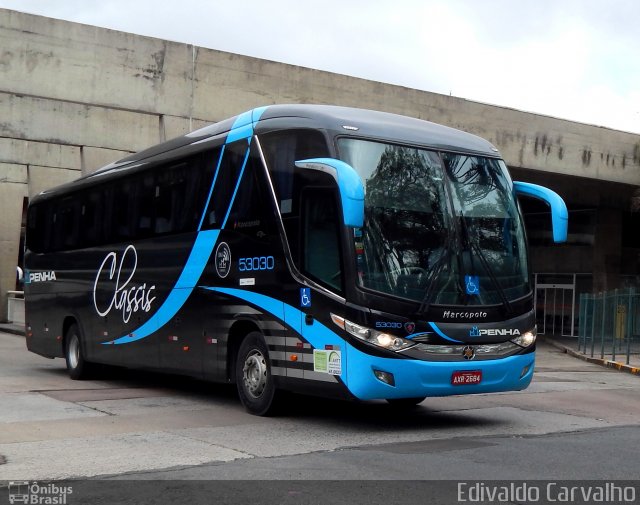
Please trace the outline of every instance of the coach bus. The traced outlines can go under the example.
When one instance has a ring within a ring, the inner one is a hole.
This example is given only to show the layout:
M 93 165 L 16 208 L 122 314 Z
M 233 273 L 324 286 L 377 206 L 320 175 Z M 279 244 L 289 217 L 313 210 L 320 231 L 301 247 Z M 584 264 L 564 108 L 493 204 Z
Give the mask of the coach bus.
M 236 384 L 240 400 L 248 411 L 261 416 L 272 412 L 286 391 L 360 400 L 381 399 L 402 407 L 417 404 L 427 397 L 518 390 L 528 387 L 534 371 L 536 329 L 525 231 L 517 195 L 545 200 L 551 211 L 551 228 L 555 242 L 566 240 L 567 210 L 559 195 L 539 185 L 513 182 L 496 147 L 479 137 L 422 120 L 381 112 L 322 105 L 276 105 L 255 109 L 124 158 L 74 182 L 40 193 L 30 203 L 27 222 L 25 287 L 28 349 L 46 357 L 64 357 L 71 379 L 85 378 L 96 363 L 157 370 Z

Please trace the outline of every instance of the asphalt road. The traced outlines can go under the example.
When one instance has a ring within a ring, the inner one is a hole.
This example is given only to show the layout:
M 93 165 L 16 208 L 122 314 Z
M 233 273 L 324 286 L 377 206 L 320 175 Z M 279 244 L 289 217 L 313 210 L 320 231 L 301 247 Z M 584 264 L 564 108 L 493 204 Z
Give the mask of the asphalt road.
M 269 489 L 274 490 L 274 503 L 312 503 L 310 492 L 329 502 L 344 496 L 344 485 L 360 489 L 353 481 L 369 482 L 351 503 L 371 503 L 370 492 L 383 501 L 390 492 L 398 502 L 412 488 L 411 501 L 425 496 L 425 483 L 446 480 L 439 489 L 429 489 L 430 503 L 450 503 L 455 483 L 474 480 L 634 480 L 640 477 L 640 464 L 637 456 L 640 445 L 640 378 L 575 359 L 546 344 L 539 344 L 536 373 L 531 387 L 524 392 L 427 399 L 415 409 L 399 410 L 381 402 L 361 404 L 292 396 L 287 412 L 276 418 L 260 418 L 244 413 L 233 388 L 176 377 L 112 369 L 96 380 L 81 382 L 68 380 L 62 359 L 48 360 L 27 352 L 22 337 L 0 333 L 0 481 L 22 481 L 95 478 L 94 501 L 114 490 L 105 480 L 132 480 L 136 489 L 146 489 L 145 481 L 153 481 L 152 492 L 181 489 L 185 481 L 198 480 L 204 493 L 207 481 L 216 481 L 218 490 L 241 501 L 268 503 Z M 415 481 L 401 487 L 397 481 Z

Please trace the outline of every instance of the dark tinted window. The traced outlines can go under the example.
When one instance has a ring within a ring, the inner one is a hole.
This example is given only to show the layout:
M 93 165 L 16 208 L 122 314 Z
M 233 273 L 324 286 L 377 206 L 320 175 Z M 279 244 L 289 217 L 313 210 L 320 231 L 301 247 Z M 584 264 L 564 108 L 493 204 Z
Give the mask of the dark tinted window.
M 268 182 L 260 159 L 257 153 L 253 153 L 248 160 L 237 191 L 226 227 L 254 238 L 263 239 L 273 235 L 276 231 L 275 216 L 272 199 L 269 194 Z
M 221 149 L 198 154 L 182 160 L 154 166 L 142 172 L 128 175 L 116 180 L 57 199 L 30 206 L 27 222 L 27 245 L 31 251 L 40 252 L 75 249 L 110 243 L 127 242 L 156 236 L 197 230 L 209 195 L 213 175 Z
M 287 130 L 267 134 L 261 137 L 264 153 L 272 179 L 281 212 L 284 218 L 288 214 L 298 212 L 293 177 L 295 169 L 295 161 L 314 158 L 329 157 L 330 153 L 326 140 L 321 132 L 313 130 Z
M 249 145 L 246 139 L 224 146 L 222 158 L 219 162 L 219 166 L 214 184 L 213 192 L 204 218 L 203 229 L 217 229 L 223 227 L 225 219 L 228 219 L 230 202 L 235 191 L 238 180 L 238 177 L 244 166 L 249 154 Z
M 322 185 L 331 184 L 333 180 L 331 176 L 314 171 L 296 169 L 294 161 L 331 156 L 325 138 L 322 133 L 314 130 L 287 130 L 267 134 L 261 137 L 261 143 L 271 177 L 293 260 L 300 267 L 301 258 L 300 227 L 300 215 L 301 211 L 300 198 L 303 189 L 310 185 Z
M 95 189 L 86 193 L 81 204 L 80 244 L 83 246 L 92 246 L 100 243 L 102 239 L 102 224 L 104 200 L 103 195 L 103 191 L 99 189 Z
M 311 187 L 306 189 L 302 195 L 303 209 L 303 229 L 302 233 L 304 241 L 302 267 L 303 271 L 318 282 L 338 291 L 342 289 L 342 273 L 339 240 L 339 224 L 335 191 L 328 189 Z

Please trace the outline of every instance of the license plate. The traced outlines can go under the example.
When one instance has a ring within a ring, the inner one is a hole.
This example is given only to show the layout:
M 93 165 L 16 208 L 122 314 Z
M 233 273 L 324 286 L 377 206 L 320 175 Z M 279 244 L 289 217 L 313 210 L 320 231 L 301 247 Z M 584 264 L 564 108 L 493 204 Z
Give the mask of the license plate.
M 451 382 L 452 385 L 468 385 L 479 384 L 482 379 L 482 371 L 457 371 L 452 373 Z

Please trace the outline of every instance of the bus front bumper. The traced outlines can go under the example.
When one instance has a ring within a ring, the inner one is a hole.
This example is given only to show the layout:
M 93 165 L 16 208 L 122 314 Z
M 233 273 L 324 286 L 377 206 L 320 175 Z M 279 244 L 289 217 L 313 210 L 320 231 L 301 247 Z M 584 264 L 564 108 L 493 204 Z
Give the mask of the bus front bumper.
M 533 376 L 535 361 L 535 352 L 493 360 L 449 362 L 427 361 L 408 359 L 393 359 L 376 357 L 356 351 L 348 356 L 347 379 L 346 383 L 349 390 L 355 397 L 361 400 L 410 398 L 473 394 L 522 390 L 529 386 Z M 454 385 L 454 373 L 457 378 L 461 375 L 470 375 L 480 379 L 478 383 Z

